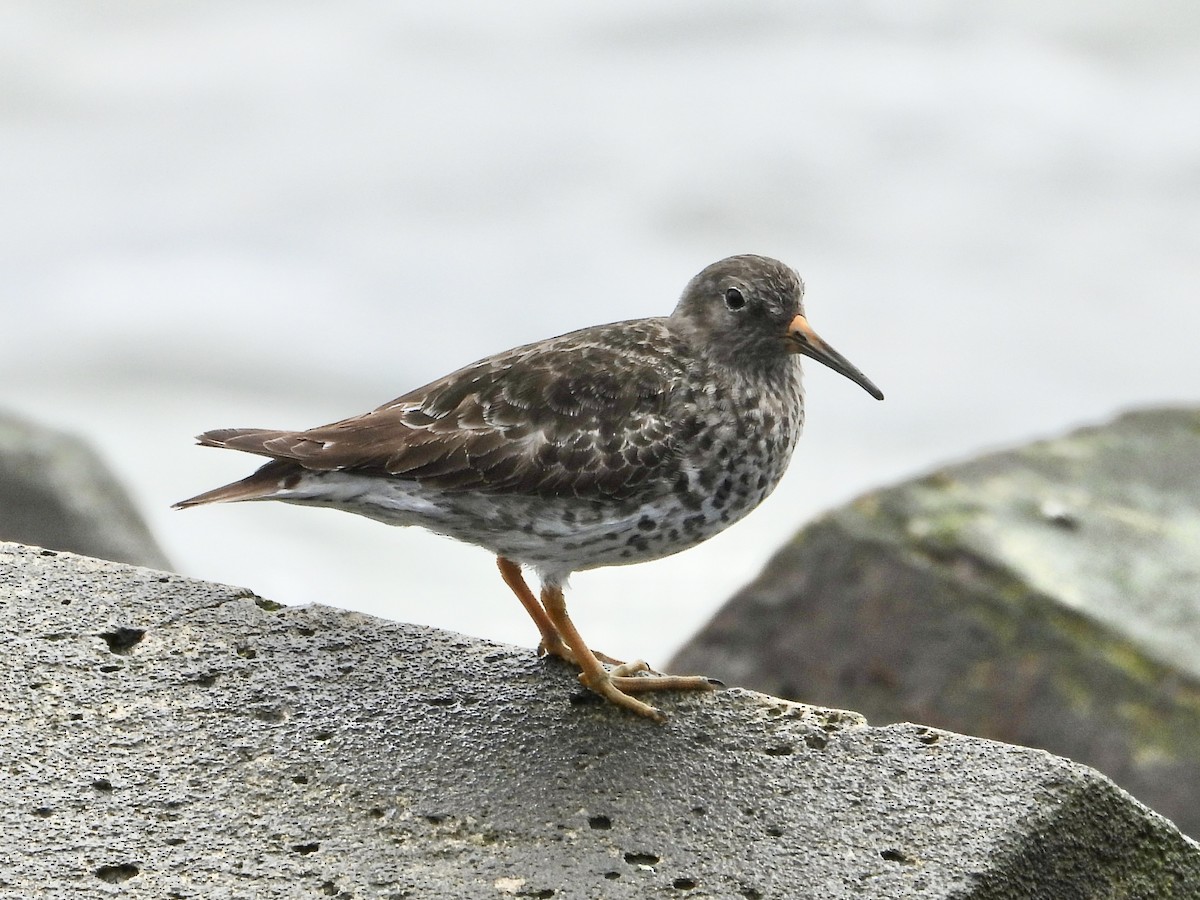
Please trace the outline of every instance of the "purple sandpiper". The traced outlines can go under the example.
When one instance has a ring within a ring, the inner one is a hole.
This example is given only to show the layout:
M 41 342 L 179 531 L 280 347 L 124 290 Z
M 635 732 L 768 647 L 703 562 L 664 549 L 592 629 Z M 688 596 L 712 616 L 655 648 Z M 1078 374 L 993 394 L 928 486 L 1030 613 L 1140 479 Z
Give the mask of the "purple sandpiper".
M 799 355 L 807 355 L 857 383 L 878 400 L 883 395 L 867 377 L 814 333 L 803 313 L 803 282 L 789 266 L 760 255 L 739 255 L 711 264 L 690 281 L 672 315 L 591 327 L 489 356 L 362 415 L 303 431 L 224 429 L 202 433 L 197 442 L 271 458 L 247 478 L 175 504 L 177 509 L 221 501 L 269 500 L 342 509 L 394 525 L 416 525 L 487 549 L 496 555 L 501 574 L 539 628 L 540 651 L 578 665 L 583 686 L 619 705 L 661 722 L 663 713 L 632 695 L 654 690 L 706 690 L 715 684 L 705 677 L 661 675 L 640 661 L 624 664 L 589 650 L 567 613 L 562 588 L 571 572 L 660 558 L 694 546 L 726 528 L 757 507 L 781 480 L 802 430 L 804 414 Z M 522 565 L 533 570 L 541 580 L 540 602 L 522 578 Z

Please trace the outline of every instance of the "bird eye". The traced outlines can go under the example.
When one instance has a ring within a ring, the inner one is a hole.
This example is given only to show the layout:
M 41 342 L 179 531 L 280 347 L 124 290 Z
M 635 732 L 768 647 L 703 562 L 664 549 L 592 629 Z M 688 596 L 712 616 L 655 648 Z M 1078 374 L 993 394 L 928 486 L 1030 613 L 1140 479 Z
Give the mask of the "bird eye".
M 736 288 L 730 288 L 725 291 L 724 298 L 726 307 L 731 310 L 740 310 L 746 305 L 746 301 L 741 291 Z

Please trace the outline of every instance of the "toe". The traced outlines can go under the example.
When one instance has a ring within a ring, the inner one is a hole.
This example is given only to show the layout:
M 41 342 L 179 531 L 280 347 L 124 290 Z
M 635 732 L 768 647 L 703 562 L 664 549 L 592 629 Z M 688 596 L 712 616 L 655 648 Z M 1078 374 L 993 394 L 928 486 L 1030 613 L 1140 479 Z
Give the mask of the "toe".
M 590 690 L 615 704 L 661 724 L 666 721 L 666 716 L 658 709 L 631 696 L 617 687 L 614 683 L 614 679 L 606 674 L 600 679 L 591 678 L 585 673 L 581 673 L 579 677 L 580 682 Z M 625 680 L 635 680 L 639 681 L 644 679 L 634 677 Z
M 652 691 L 686 691 L 690 690 L 711 691 L 717 689 L 718 685 L 713 683 L 712 679 L 700 676 L 644 675 L 633 676 L 615 675 L 611 680 L 617 689 L 626 692 L 634 693 Z
M 652 671 L 647 663 L 642 660 L 636 660 L 629 663 L 624 663 L 617 666 L 610 673 L 612 677 L 628 677 L 637 675 L 641 673 L 651 673 Z

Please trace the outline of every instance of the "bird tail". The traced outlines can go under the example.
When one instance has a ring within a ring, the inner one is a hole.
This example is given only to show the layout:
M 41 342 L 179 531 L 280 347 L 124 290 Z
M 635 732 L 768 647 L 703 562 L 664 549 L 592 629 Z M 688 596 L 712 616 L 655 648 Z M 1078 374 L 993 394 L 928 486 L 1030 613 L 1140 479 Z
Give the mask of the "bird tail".
M 276 460 L 268 463 L 246 478 L 205 492 L 172 505 L 172 509 L 184 509 L 210 503 L 269 499 L 280 491 L 292 488 L 300 481 L 300 465 L 286 460 Z M 210 443 L 209 446 L 226 446 L 219 443 Z
M 259 455 L 275 457 L 276 453 L 266 446 L 268 442 L 283 437 L 291 437 L 293 432 L 253 428 L 236 428 L 211 430 L 197 436 L 196 440 L 199 445 L 204 446 L 238 450 Z

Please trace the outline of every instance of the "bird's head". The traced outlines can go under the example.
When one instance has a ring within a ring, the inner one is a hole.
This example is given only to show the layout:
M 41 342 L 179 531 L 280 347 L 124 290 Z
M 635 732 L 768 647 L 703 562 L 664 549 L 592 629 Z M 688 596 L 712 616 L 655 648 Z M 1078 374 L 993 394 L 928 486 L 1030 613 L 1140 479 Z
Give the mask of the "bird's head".
M 815 359 L 858 384 L 878 400 L 884 396 L 866 376 L 816 334 L 805 317 L 803 306 L 804 284 L 795 271 L 777 260 L 755 255 L 740 255 L 727 258 L 708 266 L 689 282 L 671 318 L 694 340 L 702 343 L 708 351 L 728 364 L 749 367 L 785 364 L 796 353 Z

